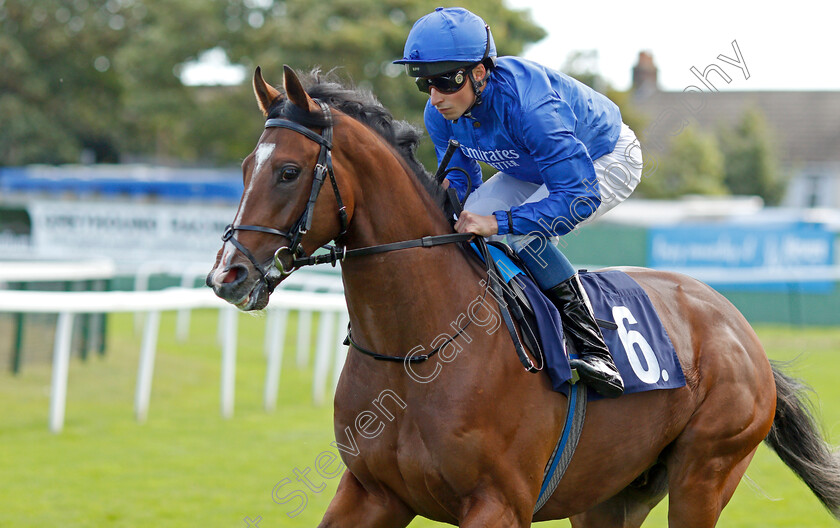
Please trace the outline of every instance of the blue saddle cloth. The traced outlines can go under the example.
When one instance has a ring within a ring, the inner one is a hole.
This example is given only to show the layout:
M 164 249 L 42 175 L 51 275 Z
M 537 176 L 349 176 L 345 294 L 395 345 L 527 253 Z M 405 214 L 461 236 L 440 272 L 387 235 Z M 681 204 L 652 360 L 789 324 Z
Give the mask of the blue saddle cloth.
M 661 389 L 679 388 L 685 385 L 685 378 L 674 347 L 649 298 L 640 285 L 624 272 L 612 270 L 601 272 L 581 272 L 579 276 L 592 305 L 596 318 L 615 323 L 617 328 L 600 328 L 625 384 L 625 394 Z M 536 315 L 538 331 L 546 361 L 546 368 L 554 390 L 567 393 L 572 375 L 564 344 L 562 326 L 558 310 L 529 277 L 520 270 L 502 251 L 491 247 L 491 253 L 506 282 L 516 278 L 522 287 Z M 590 390 L 590 396 L 597 399 L 598 395 Z

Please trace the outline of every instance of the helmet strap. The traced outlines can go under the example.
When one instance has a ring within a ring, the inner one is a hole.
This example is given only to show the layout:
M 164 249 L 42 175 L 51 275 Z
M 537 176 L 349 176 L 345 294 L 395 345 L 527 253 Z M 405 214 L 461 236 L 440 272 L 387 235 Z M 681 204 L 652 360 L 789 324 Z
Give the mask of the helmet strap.
M 482 92 L 481 88 L 486 84 L 487 76 L 489 76 L 489 71 L 485 69 L 485 77 L 480 81 L 476 80 L 474 73 L 474 68 L 471 68 L 468 74 L 472 87 L 475 97 L 475 99 L 473 103 L 467 111 L 466 114 L 469 114 L 473 107 L 477 106 L 482 104 Z
M 466 114 L 470 114 L 472 107 L 482 104 L 481 89 L 486 83 L 487 78 L 489 75 L 489 71 L 485 64 L 485 77 L 480 81 L 476 80 L 473 73 L 475 68 L 480 64 L 484 64 L 485 60 L 489 57 L 490 45 L 490 32 L 489 25 L 485 24 L 486 38 L 485 50 L 481 61 L 470 69 L 468 75 L 471 82 L 475 97 L 475 101 L 465 113 Z
M 473 106 L 481 104 L 481 88 L 486 82 L 486 80 L 489 75 L 489 71 L 485 65 L 485 75 L 481 82 L 476 80 L 473 74 L 474 70 L 478 65 L 472 67 L 469 72 L 469 77 L 472 83 L 473 89 L 476 99 Z M 484 61 L 489 57 L 490 43 L 490 32 L 489 25 L 485 24 L 486 38 L 485 50 L 482 58 L 479 64 L 484 64 Z

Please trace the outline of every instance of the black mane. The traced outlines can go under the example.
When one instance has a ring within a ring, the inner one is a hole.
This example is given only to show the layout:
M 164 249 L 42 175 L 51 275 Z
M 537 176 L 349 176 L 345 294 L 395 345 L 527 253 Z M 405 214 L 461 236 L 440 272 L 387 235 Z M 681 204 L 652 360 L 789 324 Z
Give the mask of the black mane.
M 370 91 L 348 88 L 333 78 L 331 72 L 324 75 L 316 68 L 307 74 L 297 74 L 310 97 L 324 102 L 371 128 L 398 151 L 418 180 L 442 209 L 445 197 L 444 190 L 435 182 L 432 174 L 428 172 L 416 156 L 416 150 L 423 132 L 408 122 L 394 119 L 389 110 L 384 107 Z M 330 118 L 322 113 L 306 112 L 284 99 L 269 108 L 269 118 L 285 118 L 306 126 L 319 128 L 331 125 Z

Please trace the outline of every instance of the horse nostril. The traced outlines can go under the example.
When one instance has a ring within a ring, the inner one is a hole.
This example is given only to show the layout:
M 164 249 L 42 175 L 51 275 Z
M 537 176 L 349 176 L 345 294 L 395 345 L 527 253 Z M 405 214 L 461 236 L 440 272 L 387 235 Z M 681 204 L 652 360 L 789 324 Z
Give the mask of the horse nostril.
M 239 279 L 242 274 L 241 272 L 246 270 L 241 266 L 237 265 L 226 271 L 222 279 L 222 284 L 227 284 L 235 282 Z
M 216 287 L 223 287 L 226 289 L 236 286 L 243 282 L 248 277 L 248 271 L 246 267 L 240 264 L 231 266 L 230 268 L 221 270 L 217 273 L 213 281 L 216 285 Z

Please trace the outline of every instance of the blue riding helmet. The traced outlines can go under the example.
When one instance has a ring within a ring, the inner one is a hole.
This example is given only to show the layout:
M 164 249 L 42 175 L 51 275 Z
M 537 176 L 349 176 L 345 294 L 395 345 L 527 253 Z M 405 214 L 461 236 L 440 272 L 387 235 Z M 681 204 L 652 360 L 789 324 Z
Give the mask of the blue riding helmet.
M 420 18 L 411 29 L 404 48 L 404 58 L 394 61 L 395 64 L 405 64 L 408 76 L 416 77 L 431 77 L 477 64 L 489 59 L 495 65 L 496 47 L 488 26 L 480 17 L 465 9 L 457 7 L 449 8 L 437 7 L 435 11 Z

